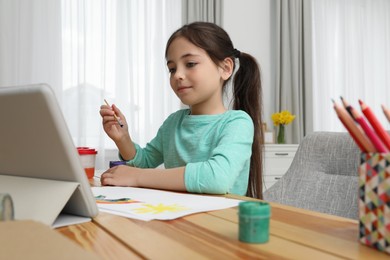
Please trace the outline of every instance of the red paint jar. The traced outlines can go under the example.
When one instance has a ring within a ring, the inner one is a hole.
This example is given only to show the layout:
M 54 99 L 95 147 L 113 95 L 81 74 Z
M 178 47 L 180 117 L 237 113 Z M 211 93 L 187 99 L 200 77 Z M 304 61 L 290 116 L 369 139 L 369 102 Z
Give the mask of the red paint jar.
M 92 179 L 94 175 L 95 169 L 95 164 L 97 151 L 93 148 L 85 147 L 77 147 L 78 152 L 80 156 L 81 163 L 85 171 L 88 178 L 88 179 Z

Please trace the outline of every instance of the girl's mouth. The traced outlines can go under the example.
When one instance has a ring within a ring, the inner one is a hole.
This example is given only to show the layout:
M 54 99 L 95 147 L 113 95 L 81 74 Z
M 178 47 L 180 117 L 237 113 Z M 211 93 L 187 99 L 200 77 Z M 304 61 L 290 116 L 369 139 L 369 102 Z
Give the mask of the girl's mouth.
M 177 91 L 178 93 L 182 93 L 186 91 L 192 87 L 181 86 L 183 87 L 178 87 Z

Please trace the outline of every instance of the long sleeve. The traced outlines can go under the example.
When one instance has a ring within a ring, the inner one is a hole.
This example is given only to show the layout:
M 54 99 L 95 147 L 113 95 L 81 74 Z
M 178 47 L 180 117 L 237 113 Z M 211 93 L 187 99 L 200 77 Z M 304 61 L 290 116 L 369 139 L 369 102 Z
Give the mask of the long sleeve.
M 158 131 L 156 137 L 143 148 L 136 144 L 136 157 L 126 163 L 133 166 L 143 168 L 154 168 L 163 163 L 166 169 L 185 166 L 185 185 L 188 192 L 219 194 L 232 193 L 244 195 L 248 185 L 250 161 L 254 131 L 253 123 L 249 115 L 242 111 L 230 110 L 218 115 L 189 115 L 189 109 L 184 109 L 170 115 Z
M 191 192 L 202 193 L 212 193 L 216 194 L 235 193 L 245 194 L 248 185 L 249 169 L 254 130 L 253 124 L 250 118 L 243 116 L 236 117 L 224 125 L 223 129 L 220 135 L 218 144 L 212 149 L 210 158 L 204 161 L 195 162 L 187 164 L 185 172 L 185 179 L 186 189 Z

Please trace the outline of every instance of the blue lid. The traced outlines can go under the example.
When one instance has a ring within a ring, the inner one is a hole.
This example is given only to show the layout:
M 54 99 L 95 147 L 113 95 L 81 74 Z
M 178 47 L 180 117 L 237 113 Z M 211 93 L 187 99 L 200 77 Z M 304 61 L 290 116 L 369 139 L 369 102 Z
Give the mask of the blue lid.
M 126 161 L 111 161 L 109 162 L 109 166 L 110 168 L 120 165 L 126 165 Z

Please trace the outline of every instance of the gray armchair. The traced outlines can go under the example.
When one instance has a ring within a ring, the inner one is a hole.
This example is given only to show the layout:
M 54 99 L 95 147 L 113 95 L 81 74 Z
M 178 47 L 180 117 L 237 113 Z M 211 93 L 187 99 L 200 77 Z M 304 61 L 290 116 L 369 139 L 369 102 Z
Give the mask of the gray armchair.
M 316 211 L 349 218 L 358 219 L 358 168 L 360 161 L 360 150 L 348 133 L 324 132 L 314 132 L 304 137 L 297 151 L 290 167 L 284 176 L 276 183 L 263 193 L 263 200 L 273 202 Z

